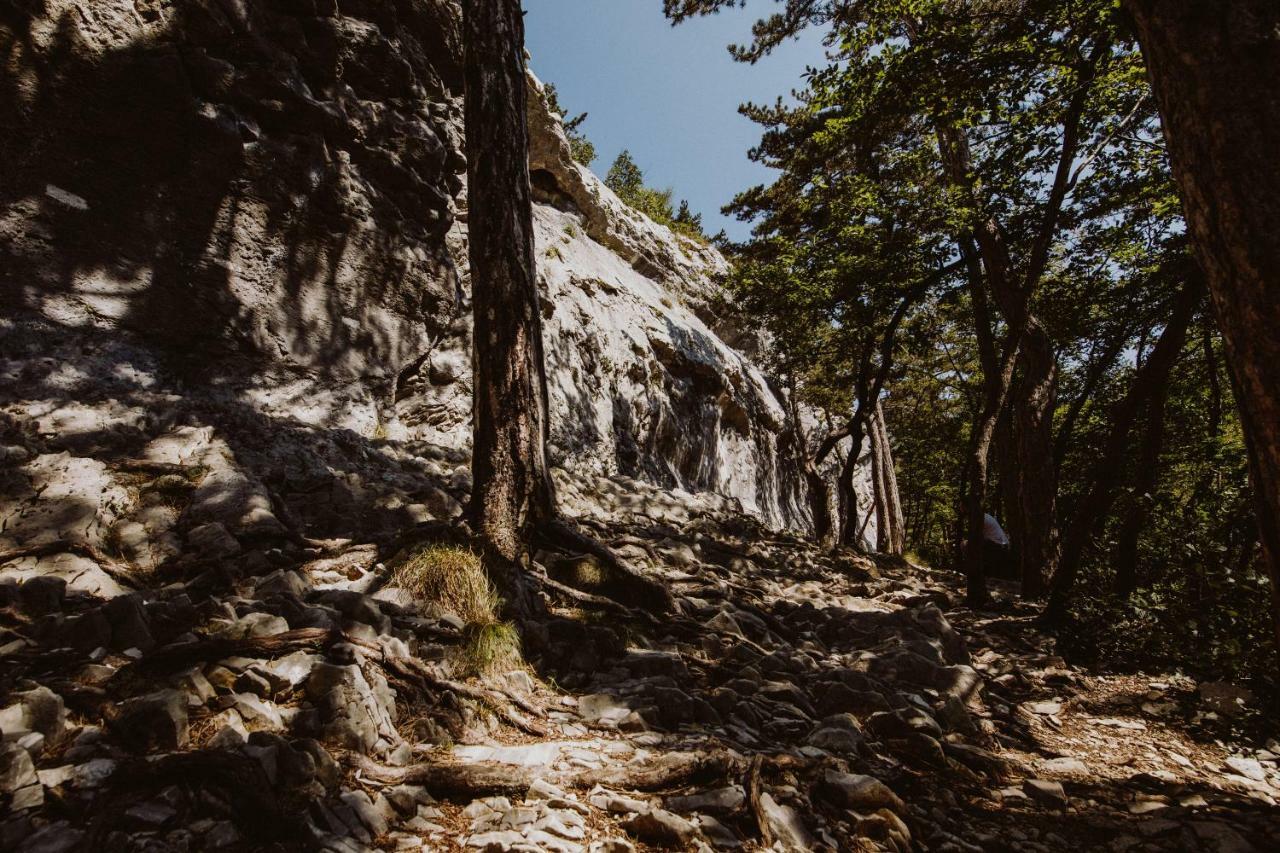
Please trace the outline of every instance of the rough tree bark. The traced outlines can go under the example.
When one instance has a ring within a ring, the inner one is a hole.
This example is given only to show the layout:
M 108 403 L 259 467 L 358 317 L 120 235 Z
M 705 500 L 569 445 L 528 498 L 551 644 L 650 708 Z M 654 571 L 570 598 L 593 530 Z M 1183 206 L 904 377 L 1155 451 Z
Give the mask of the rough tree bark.
M 528 149 L 523 18 L 519 0 L 467 0 L 463 3 L 466 83 L 465 122 L 468 162 L 468 219 L 474 326 L 473 485 L 471 512 L 483 543 L 503 560 L 513 564 L 521 556 L 531 526 L 551 518 L 555 501 L 546 456 L 548 402 L 535 265 Z
M 463 3 L 466 95 L 465 122 L 468 162 L 468 218 L 473 307 L 473 482 L 471 514 L 491 569 L 504 589 L 507 607 L 517 619 L 535 615 L 540 605 L 522 562 L 532 540 L 594 556 L 606 565 L 611 580 L 642 606 L 665 611 L 674 606 L 670 590 L 632 568 L 608 548 L 557 516 L 546 451 L 549 431 L 548 400 L 535 260 L 528 150 L 527 100 L 523 16 L 519 0 L 469 0 Z
M 1093 481 L 1065 533 L 1061 561 L 1053 582 L 1043 619 L 1050 624 L 1058 622 L 1065 616 L 1082 559 L 1096 526 L 1112 506 L 1128 446 L 1129 435 L 1139 410 L 1166 380 L 1185 344 L 1187 330 L 1203 296 L 1203 283 L 1197 275 L 1184 286 L 1178 295 L 1163 333 L 1150 355 L 1138 370 L 1127 394 L 1114 406 L 1109 420 L 1110 428 L 1102 456 L 1094 468 Z
M 1133 17 L 1161 113 L 1164 131 L 1195 251 L 1206 273 L 1214 312 L 1241 388 L 1240 411 L 1248 449 L 1259 534 L 1272 582 L 1276 637 L 1280 644 L 1280 330 L 1280 173 L 1275 166 L 1280 141 L 1280 4 L 1274 0 L 1123 0 Z

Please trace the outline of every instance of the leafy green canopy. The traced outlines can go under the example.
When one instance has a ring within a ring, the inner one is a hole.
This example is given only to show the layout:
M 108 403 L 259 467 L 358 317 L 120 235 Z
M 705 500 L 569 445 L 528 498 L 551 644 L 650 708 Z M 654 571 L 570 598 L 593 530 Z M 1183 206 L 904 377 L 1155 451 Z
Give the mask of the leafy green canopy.
M 865 400 L 867 366 L 896 318 L 900 323 L 886 399 L 912 547 L 936 560 L 952 552 L 970 425 L 979 411 L 992 354 L 979 345 L 980 332 L 997 341 L 1024 312 L 1036 317 L 1050 338 L 1057 370 L 1051 448 L 1058 473 L 1060 526 L 1076 513 L 1091 483 L 1112 422 L 1112 406 L 1130 390 L 1136 369 L 1160 334 L 1190 266 L 1182 217 L 1142 59 L 1115 1 L 1092 0 L 777 0 L 778 13 L 756 23 L 752 44 L 733 48 L 735 57 L 753 62 L 806 26 L 823 26 L 830 61 L 809 73 L 794 102 L 742 108 L 764 131 L 752 158 L 779 171 L 774 183 L 742 192 L 727 210 L 753 223 L 753 240 L 737 248 L 733 288 L 742 309 L 772 332 L 777 363 L 796 377 L 804 397 L 837 418 Z M 1123 482 L 1141 483 L 1142 446 L 1153 423 L 1163 439 L 1155 458 L 1159 473 L 1150 492 L 1128 486 L 1093 538 L 1079 586 L 1082 627 L 1075 644 L 1140 665 L 1164 656 L 1198 669 L 1259 674 L 1269 651 L 1264 601 L 1249 513 L 1243 449 L 1217 335 L 1203 317 L 1170 381 L 1164 420 L 1147 409 L 1131 436 Z M 743 5 L 735 0 L 666 0 L 673 20 Z M 997 289 L 990 255 L 978 261 L 976 240 L 985 231 L 1004 247 L 1007 281 Z M 1129 599 L 1107 592 L 1121 559 L 1135 561 L 1140 591 Z M 1016 465 L 993 465 L 992 512 L 1005 513 Z M 1137 506 L 1148 513 L 1134 552 L 1124 550 L 1120 532 Z M 1008 414 L 998 426 L 995 454 L 1010 459 Z M 978 300 L 989 300 L 997 313 L 981 317 Z

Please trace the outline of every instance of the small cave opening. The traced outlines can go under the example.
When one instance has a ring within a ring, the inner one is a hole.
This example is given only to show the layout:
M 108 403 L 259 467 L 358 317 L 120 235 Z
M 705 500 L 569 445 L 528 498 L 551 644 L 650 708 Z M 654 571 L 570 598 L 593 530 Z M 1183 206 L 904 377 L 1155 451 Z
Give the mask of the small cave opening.
M 533 197 L 535 201 L 552 206 L 562 211 L 574 213 L 582 213 L 571 197 L 561 189 L 556 177 L 551 171 L 544 169 L 536 169 L 531 171 L 530 175 Z

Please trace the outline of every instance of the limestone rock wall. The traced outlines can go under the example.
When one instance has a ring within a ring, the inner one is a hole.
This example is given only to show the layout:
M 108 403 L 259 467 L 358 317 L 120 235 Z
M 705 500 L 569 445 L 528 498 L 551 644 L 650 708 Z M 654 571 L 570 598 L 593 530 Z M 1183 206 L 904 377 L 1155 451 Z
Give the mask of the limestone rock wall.
M 0 24 L 0 299 L 6 442 L 39 462 L 22 489 L 112 452 L 141 454 L 170 430 L 189 427 L 249 484 L 227 482 L 316 533 L 352 530 L 356 518 L 388 525 L 455 514 L 466 492 L 471 382 L 459 10 L 447 0 L 47 0 L 4 5 Z M 552 459 L 572 479 L 587 483 L 602 477 L 724 497 L 774 527 L 808 527 L 807 498 L 792 452 L 789 407 L 756 363 L 724 340 L 752 339 L 721 327 L 713 305 L 725 261 L 713 248 L 671 233 L 626 207 L 589 171 L 572 162 L 557 118 L 546 111 L 531 77 L 532 174 L 552 408 Z M 162 560 L 172 528 L 157 509 L 127 530 Z

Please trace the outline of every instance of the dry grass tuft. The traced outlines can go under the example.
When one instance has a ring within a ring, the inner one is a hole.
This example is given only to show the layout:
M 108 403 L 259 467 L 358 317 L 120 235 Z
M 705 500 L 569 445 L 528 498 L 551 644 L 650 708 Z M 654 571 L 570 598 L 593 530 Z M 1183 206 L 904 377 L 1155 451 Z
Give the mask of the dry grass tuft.
M 492 622 L 469 626 L 464 636 L 464 643 L 460 650 L 461 663 L 467 674 L 483 676 L 500 674 L 524 668 L 525 664 L 522 653 L 519 635 L 511 623 Z
M 404 589 L 416 597 L 431 602 L 456 615 L 469 625 L 485 625 L 496 622 L 500 603 L 499 597 L 483 566 L 479 556 L 467 549 L 441 545 L 427 545 L 399 554 L 393 562 L 391 583 Z

